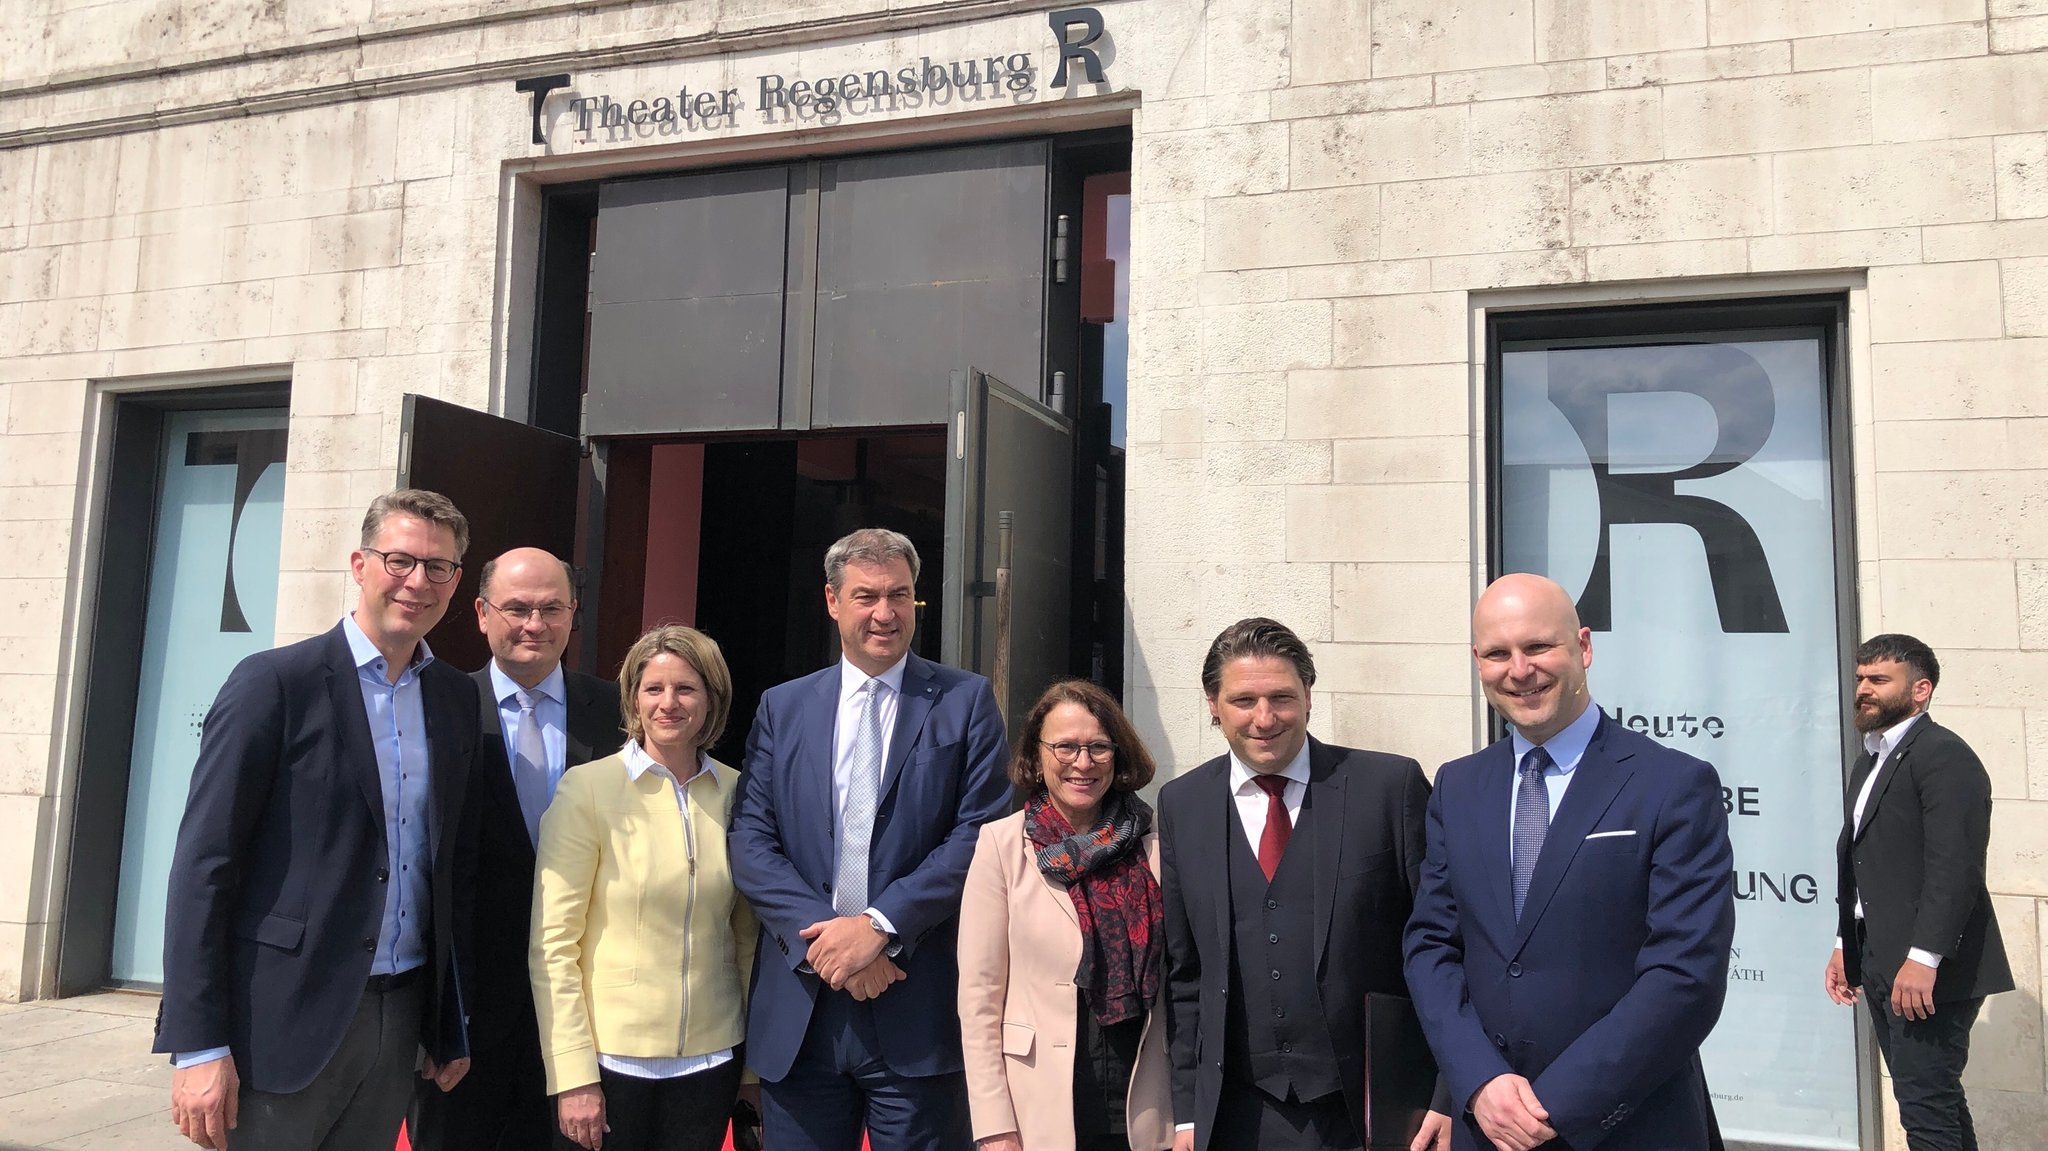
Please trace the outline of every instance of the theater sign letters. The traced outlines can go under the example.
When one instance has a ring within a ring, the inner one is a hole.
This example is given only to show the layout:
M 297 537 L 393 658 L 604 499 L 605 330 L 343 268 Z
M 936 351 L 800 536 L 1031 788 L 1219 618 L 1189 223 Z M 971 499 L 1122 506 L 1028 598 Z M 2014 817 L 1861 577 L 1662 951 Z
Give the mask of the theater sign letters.
M 533 144 L 546 144 L 548 125 L 565 116 L 575 142 L 638 140 L 726 128 L 752 116 L 766 124 L 833 124 L 845 117 L 1001 99 L 1026 102 L 1041 92 L 1040 57 L 1032 51 L 1020 50 L 941 60 L 925 55 L 896 61 L 885 67 L 865 67 L 827 74 L 796 76 L 764 71 L 747 86 L 694 89 L 684 83 L 673 90 L 620 97 L 608 93 L 575 91 L 569 73 L 520 79 L 514 87 L 529 96 Z M 1106 84 L 1107 43 L 1102 15 L 1095 8 L 1067 8 L 1049 12 L 1047 21 L 1058 60 L 1045 90 L 1062 92 L 1072 83 Z

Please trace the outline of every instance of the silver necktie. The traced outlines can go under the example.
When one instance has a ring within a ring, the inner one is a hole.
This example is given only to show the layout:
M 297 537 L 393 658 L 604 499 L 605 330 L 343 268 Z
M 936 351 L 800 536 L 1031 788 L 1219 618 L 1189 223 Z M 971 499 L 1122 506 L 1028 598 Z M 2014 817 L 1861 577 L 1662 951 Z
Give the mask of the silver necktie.
M 882 734 L 880 696 L 884 686 L 879 679 L 871 679 L 860 688 L 866 697 L 861 705 L 855 738 L 851 750 L 850 772 L 840 821 L 833 901 L 834 911 L 843 916 L 858 915 L 868 907 L 869 855 L 878 800 L 882 761 Z
M 519 690 L 516 694 L 520 704 L 519 727 L 511 768 L 520 807 L 531 842 L 537 845 L 540 820 L 550 800 L 549 775 L 542 731 L 536 708 L 541 696 L 537 690 Z

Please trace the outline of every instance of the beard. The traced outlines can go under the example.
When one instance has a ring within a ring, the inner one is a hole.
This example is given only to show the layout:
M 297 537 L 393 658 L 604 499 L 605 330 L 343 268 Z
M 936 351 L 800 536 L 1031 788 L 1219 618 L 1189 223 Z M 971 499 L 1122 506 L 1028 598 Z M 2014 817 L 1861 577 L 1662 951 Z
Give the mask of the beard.
M 1859 703 L 1855 713 L 1855 726 L 1860 733 L 1867 734 L 1886 730 L 1914 714 L 1914 706 L 1910 696 L 1900 699 L 1875 698 L 1870 702 L 1875 706 L 1870 709 Z

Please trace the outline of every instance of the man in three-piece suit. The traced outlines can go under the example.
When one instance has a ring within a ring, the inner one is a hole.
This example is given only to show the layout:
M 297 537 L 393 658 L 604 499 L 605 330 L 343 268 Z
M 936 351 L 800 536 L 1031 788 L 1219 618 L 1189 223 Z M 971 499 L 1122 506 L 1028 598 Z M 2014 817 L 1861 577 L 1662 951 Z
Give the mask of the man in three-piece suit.
M 360 594 L 355 609 L 324 635 L 251 656 L 233 670 L 208 714 L 169 876 L 163 990 L 153 1050 L 174 1054 L 172 1112 L 181 1130 L 201 1147 L 345 1151 L 393 1144 L 410 1099 L 416 1058 L 425 1049 L 425 1074 L 445 1090 L 457 1085 L 468 1065 L 453 942 L 461 930 L 454 894 L 463 861 L 457 826 L 477 737 L 475 689 L 462 673 L 436 661 L 423 638 L 445 612 L 469 533 L 462 513 L 438 493 L 407 488 L 378 497 L 368 509 L 350 566 Z
M 1460 1116 L 1452 1140 L 1453 1151 L 1522 1151 L 1541 1146 L 1628 1151 L 1704 1151 L 1719 1141 L 1697 1051 L 1722 1011 L 1734 924 L 1731 850 L 1717 774 L 1711 766 L 1605 719 L 1586 693 L 1592 642 L 1565 590 L 1545 578 L 1517 573 L 1497 580 L 1482 595 L 1473 615 L 1473 652 L 1484 694 L 1510 725 L 1511 736 L 1440 769 L 1428 810 L 1428 852 L 1405 946 L 1409 987 Z
M 1230 625 L 1212 642 L 1201 673 L 1211 715 L 1230 751 L 1163 786 L 1158 805 L 1166 944 L 1166 985 L 1177 1151 L 1360 1149 L 1368 1143 L 1368 1051 L 1374 1033 L 1390 1033 L 1368 1011 L 1409 1019 L 1400 943 L 1424 856 L 1423 819 L 1430 787 L 1414 759 L 1324 744 L 1307 734 L 1315 663 L 1295 633 L 1271 619 L 1253 618 Z M 1411 1048 L 1380 1050 L 1381 1078 L 1402 1071 L 1422 1087 L 1412 1106 L 1394 1114 L 1393 1099 L 1375 1091 L 1371 1146 L 1424 1150 L 1448 1135 L 1449 1118 L 1427 1110 L 1435 1063 L 1410 1024 Z
M 854 1151 L 866 1130 L 875 1151 L 955 1151 L 970 1145 L 956 995 L 956 916 L 980 825 L 1004 813 L 1009 797 L 1003 722 L 988 682 L 978 675 L 928 662 L 911 653 L 918 558 L 910 540 L 892 531 L 862 528 L 837 541 L 825 554 L 825 603 L 838 628 L 843 654 L 839 664 L 764 692 L 747 745 L 744 779 L 728 833 L 734 880 L 762 922 L 747 1024 L 747 1062 L 763 1081 L 765 1143 L 779 1151 Z
M 1877 1043 L 1890 1071 L 1908 1146 L 1914 1151 L 1975 1151 L 1977 1144 L 1962 1082 L 1972 1025 L 1986 996 L 2015 987 L 1987 890 L 1985 872 L 1992 801 L 1988 773 L 1967 743 L 1926 714 L 1941 671 L 1932 649 L 1912 636 L 1884 633 L 1865 642 L 1856 653 L 1855 721 L 1864 743 L 1845 792 L 1845 822 L 1837 844 L 1839 937 L 1824 972 L 1825 990 L 1837 1004 L 1867 1003 Z
M 462 832 L 476 843 L 476 875 L 468 886 L 472 985 L 467 996 L 472 1067 L 459 1085 L 447 1093 L 421 1091 L 413 1146 L 425 1151 L 542 1151 L 553 1146 L 557 1120 L 547 1096 L 528 970 L 529 929 L 539 820 L 566 768 L 613 754 L 624 742 L 617 684 L 562 667 L 561 659 L 571 635 L 578 602 L 568 564 L 544 550 L 520 547 L 484 564 L 475 605 L 477 624 L 492 650 L 491 663 L 471 675 L 477 687 L 481 737 L 464 810 Z

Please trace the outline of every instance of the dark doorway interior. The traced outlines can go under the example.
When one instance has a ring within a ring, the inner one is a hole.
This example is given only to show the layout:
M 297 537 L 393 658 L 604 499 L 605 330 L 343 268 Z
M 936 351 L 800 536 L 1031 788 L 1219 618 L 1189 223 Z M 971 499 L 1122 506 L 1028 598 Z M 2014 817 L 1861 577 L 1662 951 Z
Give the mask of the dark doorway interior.
M 936 428 L 847 435 L 606 444 L 610 475 L 607 508 L 613 542 L 631 532 L 645 552 L 630 558 L 614 547 L 604 572 L 604 612 L 599 621 L 599 666 L 613 671 L 639 632 L 662 622 L 687 622 L 718 640 L 734 677 L 734 702 L 725 735 L 714 755 L 738 765 L 760 696 L 768 687 L 826 666 L 838 658 L 838 635 L 823 602 L 823 557 L 833 540 L 859 526 L 885 526 L 909 535 L 921 555 L 920 611 L 914 650 L 936 660 L 941 632 L 936 588 L 943 561 L 946 435 Z

